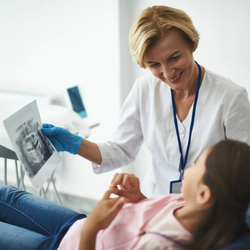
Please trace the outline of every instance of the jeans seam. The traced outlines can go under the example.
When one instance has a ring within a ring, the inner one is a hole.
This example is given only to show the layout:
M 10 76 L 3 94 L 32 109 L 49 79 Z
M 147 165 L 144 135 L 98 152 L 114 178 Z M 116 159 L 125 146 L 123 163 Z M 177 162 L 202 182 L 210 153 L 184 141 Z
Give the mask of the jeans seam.
M 5 202 L 1 201 L 0 202 L 1 203 L 11 208 L 12 209 L 13 209 L 20 213 L 31 221 L 35 224 L 40 228 L 46 232 L 51 236 L 53 235 L 44 228 L 33 220 L 27 215 L 18 209 L 12 206 Z

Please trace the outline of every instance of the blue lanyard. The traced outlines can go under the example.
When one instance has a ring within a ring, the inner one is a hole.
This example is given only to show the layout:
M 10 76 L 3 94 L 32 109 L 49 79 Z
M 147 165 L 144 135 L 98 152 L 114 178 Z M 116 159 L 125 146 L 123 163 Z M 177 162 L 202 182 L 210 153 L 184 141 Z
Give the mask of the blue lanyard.
M 174 121 L 175 127 L 178 143 L 180 155 L 181 172 L 180 179 L 184 178 L 183 177 L 184 168 L 185 168 L 188 157 L 189 150 L 192 134 L 192 132 L 194 124 L 196 108 L 199 92 L 199 90 L 201 82 L 201 69 L 200 65 L 196 62 L 197 66 L 198 64 L 199 72 L 199 77 L 198 84 L 197 88 L 194 102 L 193 107 L 192 118 L 190 126 L 189 136 L 187 148 L 185 156 L 185 159 L 183 159 L 183 154 L 182 149 L 179 132 L 178 127 L 178 125 L 176 115 L 176 108 L 173 94 L 173 90 L 171 89 L 172 104 L 173 110 Z

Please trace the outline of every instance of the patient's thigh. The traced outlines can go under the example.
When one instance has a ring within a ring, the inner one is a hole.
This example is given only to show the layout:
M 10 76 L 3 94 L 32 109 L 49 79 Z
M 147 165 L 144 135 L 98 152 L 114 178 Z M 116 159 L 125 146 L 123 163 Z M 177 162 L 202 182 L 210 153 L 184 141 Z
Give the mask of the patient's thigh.
M 24 191 L 19 190 L 12 186 L 0 186 L 0 219 L 10 224 L 25 228 L 47 236 L 51 236 L 57 234 L 63 225 L 69 220 L 74 217 L 80 215 L 77 212 L 48 200 L 34 195 Z
M 38 233 L 19 227 L 2 222 L 0 222 L 0 249 L 17 250 L 21 249 L 30 250 L 35 250 L 47 237 Z

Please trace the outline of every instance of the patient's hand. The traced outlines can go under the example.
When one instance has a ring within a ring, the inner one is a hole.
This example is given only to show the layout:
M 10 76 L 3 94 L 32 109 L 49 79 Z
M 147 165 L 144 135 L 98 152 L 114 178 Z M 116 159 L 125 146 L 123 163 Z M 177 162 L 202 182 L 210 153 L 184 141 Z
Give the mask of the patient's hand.
M 104 195 L 102 199 L 96 205 L 93 210 L 87 218 L 86 223 L 88 220 L 88 223 L 95 224 L 98 229 L 103 229 L 107 228 L 116 216 L 125 203 L 127 199 L 120 197 L 114 198 L 110 198 L 111 192 L 112 194 L 111 190 L 107 190 Z
M 141 193 L 140 188 L 140 183 L 139 178 L 132 174 L 120 173 L 116 173 L 113 178 L 111 183 L 110 188 L 112 191 L 112 193 L 118 195 L 118 196 L 127 198 L 127 202 L 134 203 L 144 199 L 146 199 L 146 197 Z M 118 187 L 119 185 L 120 189 Z
M 80 240 L 79 249 L 84 250 L 90 250 L 95 249 L 95 244 L 96 236 L 99 230 L 107 228 L 114 219 L 125 203 L 127 199 L 120 197 L 114 198 L 110 198 L 111 192 L 112 194 L 111 190 L 107 190 L 104 195 L 102 199 L 97 203 L 93 210 L 87 218 L 85 222 L 81 231 L 81 236 Z

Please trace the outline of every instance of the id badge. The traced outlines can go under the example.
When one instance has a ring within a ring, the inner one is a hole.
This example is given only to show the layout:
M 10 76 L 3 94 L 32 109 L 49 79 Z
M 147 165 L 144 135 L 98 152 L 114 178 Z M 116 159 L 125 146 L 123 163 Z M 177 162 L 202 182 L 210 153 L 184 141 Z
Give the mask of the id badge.
M 183 180 L 174 180 L 176 181 L 171 181 L 170 184 L 170 193 L 178 194 L 181 193 L 182 181 Z

